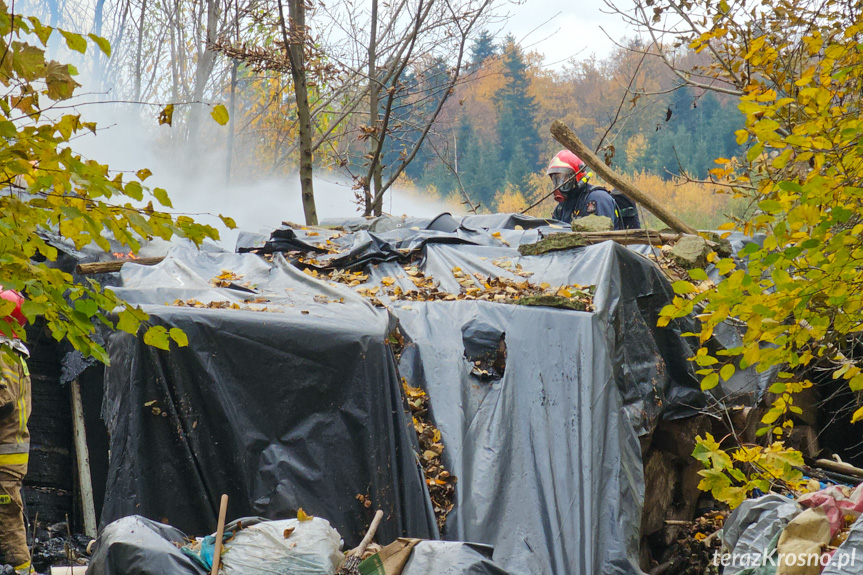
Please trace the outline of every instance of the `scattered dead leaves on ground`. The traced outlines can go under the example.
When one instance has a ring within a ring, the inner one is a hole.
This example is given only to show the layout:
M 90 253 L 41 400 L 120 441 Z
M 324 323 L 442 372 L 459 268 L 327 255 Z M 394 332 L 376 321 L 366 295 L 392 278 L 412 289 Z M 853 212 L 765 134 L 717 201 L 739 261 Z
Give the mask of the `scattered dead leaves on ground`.
M 689 575 L 709 573 L 717 573 L 717 568 L 714 562 L 714 554 L 722 545 L 717 533 L 724 524 L 729 512 L 720 510 L 714 510 L 696 518 L 691 524 L 681 530 L 676 539 L 661 555 L 657 561 L 658 565 L 650 572 L 684 574 Z
M 433 507 L 439 529 L 443 531 L 448 513 L 452 510 L 454 493 L 457 478 L 444 468 L 441 457 L 444 450 L 440 431 L 430 422 L 428 410 L 429 397 L 422 389 L 412 387 L 402 378 L 403 387 L 412 413 L 414 428 L 419 438 L 420 450 L 420 458 Z

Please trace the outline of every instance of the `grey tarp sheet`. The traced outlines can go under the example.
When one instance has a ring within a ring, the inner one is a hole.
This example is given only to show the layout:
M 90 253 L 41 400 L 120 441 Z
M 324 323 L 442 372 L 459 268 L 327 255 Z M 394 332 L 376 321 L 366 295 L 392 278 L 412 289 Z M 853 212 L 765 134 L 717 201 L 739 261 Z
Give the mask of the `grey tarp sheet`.
M 775 551 L 775 539 L 792 519 L 802 512 L 803 508 L 792 499 L 772 493 L 753 499 L 748 499 L 735 509 L 724 524 L 721 534 L 725 552 L 731 553 L 731 560 L 724 570 L 725 575 L 732 575 L 745 571 L 756 564 L 764 562 L 758 558 L 766 557 Z

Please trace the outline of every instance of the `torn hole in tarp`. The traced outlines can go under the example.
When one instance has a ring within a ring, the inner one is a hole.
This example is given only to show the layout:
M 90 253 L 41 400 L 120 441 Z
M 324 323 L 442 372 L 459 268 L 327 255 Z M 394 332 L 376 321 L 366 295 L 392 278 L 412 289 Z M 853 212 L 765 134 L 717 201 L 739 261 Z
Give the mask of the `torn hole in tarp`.
M 498 328 L 478 319 L 474 319 L 463 326 L 462 331 L 462 339 L 464 347 L 464 356 L 471 365 L 471 374 L 476 376 L 483 380 L 498 379 L 503 377 L 506 367 L 507 350 L 504 332 Z

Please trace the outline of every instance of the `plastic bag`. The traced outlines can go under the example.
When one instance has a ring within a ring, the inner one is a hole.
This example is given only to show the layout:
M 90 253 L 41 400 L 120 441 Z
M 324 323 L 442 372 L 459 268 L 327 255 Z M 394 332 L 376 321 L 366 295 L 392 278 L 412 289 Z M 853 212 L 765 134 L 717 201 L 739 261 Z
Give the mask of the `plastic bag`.
M 213 559 L 215 551 L 215 535 L 208 535 L 199 541 L 182 547 L 181 552 L 191 558 L 202 567 L 208 571 L 212 570 Z M 233 534 L 230 530 L 224 533 L 223 542 L 230 539 Z
M 230 542 L 226 543 L 221 562 L 221 574 L 226 575 L 334 575 L 344 558 L 341 548 L 343 543 L 339 534 L 325 519 L 315 517 L 304 521 L 294 519 L 263 522 L 241 530 Z

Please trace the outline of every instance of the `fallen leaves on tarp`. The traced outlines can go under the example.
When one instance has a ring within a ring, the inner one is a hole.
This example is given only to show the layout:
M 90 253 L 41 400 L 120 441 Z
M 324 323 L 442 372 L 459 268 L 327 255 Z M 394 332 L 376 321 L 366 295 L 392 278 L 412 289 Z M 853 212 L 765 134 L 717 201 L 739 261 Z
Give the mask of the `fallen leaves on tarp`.
M 443 531 L 448 513 L 452 510 L 454 493 L 457 477 L 451 474 L 445 467 L 442 462 L 441 456 L 444 450 L 440 432 L 431 422 L 429 416 L 429 397 L 423 389 L 411 387 L 403 377 L 402 380 L 403 386 L 412 415 L 414 428 L 419 438 L 420 450 L 420 458 L 433 507 L 439 529 Z
M 533 275 L 533 272 L 524 271 L 521 264 L 517 264 L 513 265 L 512 260 L 505 258 L 500 258 L 502 259 L 493 260 L 492 264 L 496 266 L 506 270 L 516 275 L 523 277 L 529 277 Z
M 212 278 L 209 283 L 215 287 L 223 288 L 240 287 L 252 289 L 254 287 L 250 281 L 240 282 L 244 276 L 243 274 L 238 274 L 230 270 L 222 269 L 219 275 Z
M 305 271 L 314 277 L 318 277 L 345 284 L 349 287 L 355 287 L 369 280 L 369 275 L 361 271 L 338 270 L 334 270 L 330 272 L 325 272 L 317 273 L 317 270 Z
M 503 277 L 490 277 L 477 273 L 471 274 L 458 267 L 452 268 L 453 276 L 461 287 L 459 294 L 440 290 L 436 281 L 415 267 L 405 269 L 408 277 L 416 288 L 412 290 L 405 290 L 393 281 L 382 281 L 383 286 L 355 287 L 356 291 L 361 295 L 371 299 L 374 305 L 383 306 L 378 297 L 383 295 L 395 300 L 418 301 L 446 301 L 467 300 L 488 301 L 502 303 L 524 303 L 528 305 L 542 305 L 587 311 L 593 311 L 593 300 L 594 286 L 569 285 L 565 286 L 552 286 L 547 283 L 534 284 L 527 281 L 519 281 Z M 537 300 L 537 296 L 543 296 L 543 300 Z
M 176 307 L 189 307 L 203 309 L 222 309 L 241 310 L 261 312 L 283 313 L 281 309 L 274 309 L 267 306 L 259 307 L 255 305 L 247 305 L 250 304 L 262 304 L 270 301 L 262 297 L 257 297 L 244 300 L 244 305 L 235 302 L 223 301 L 213 301 L 208 303 L 204 303 L 193 298 L 187 300 L 177 299 L 170 303 L 164 304 Z

